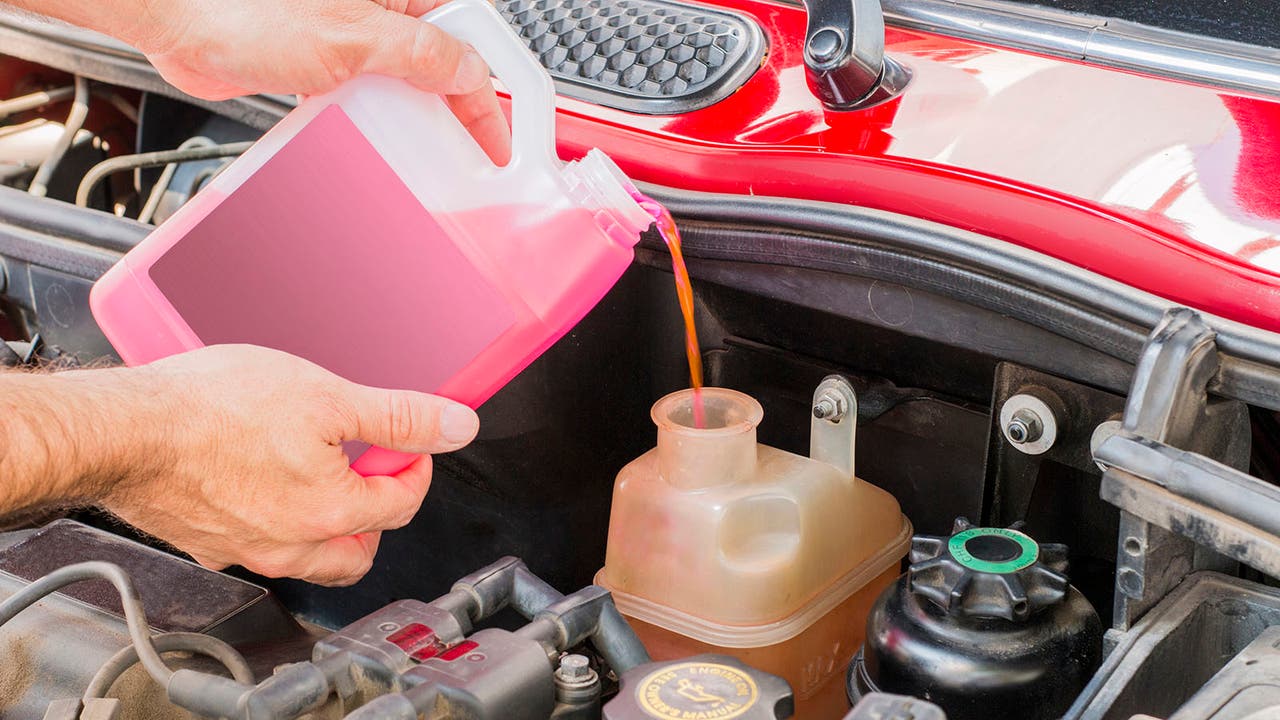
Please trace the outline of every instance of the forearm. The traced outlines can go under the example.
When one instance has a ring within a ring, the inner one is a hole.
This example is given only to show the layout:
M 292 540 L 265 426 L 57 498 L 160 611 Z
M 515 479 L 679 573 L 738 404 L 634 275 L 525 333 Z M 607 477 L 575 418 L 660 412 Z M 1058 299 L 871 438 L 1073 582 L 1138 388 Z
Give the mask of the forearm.
M 177 7 L 172 0 L 0 0 L 0 4 L 6 4 L 32 12 L 54 18 L 115 37 L 148 52 L 169 34 Z
M 0 371 L 0 516 L 39 506 L 90 504 L 100 501 L 119 485 L 125 483 L 159 462 L 163 454 L 164 413 L 161 399 L 137 375 L 139 371 L 120 368 L 52 373 L 13 371 Z

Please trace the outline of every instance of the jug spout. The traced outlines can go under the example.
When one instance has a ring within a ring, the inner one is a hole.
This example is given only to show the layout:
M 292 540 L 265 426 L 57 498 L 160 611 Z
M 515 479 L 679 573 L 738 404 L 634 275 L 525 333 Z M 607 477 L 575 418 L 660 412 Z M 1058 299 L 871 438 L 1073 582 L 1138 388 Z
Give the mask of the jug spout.
M 602 230 L 621 246 L 631 248 L 638 243 L 640 234 L 647 230 L 654 220 L 653 215 L 640 204 L 639 199 L 644 197 L 635 186 L 610 158 L 598 149 L 592 149 L 585 156 L 566 165 L 563 172 L 570 186 L 570 191 L 583 206 L 593 210 Z
M 667 483 L 684 490 L 696 490 L 750 479 L 755 475 L 757 463 L 757 427 L 763 416 L 763 409 L 755 399 L 742 393 L 722 388 L 684 389 L 663 398 L 653 406 L 651 415 L 658 428 L 657 451 L 659 473 Z M 695 403 L 702 404 L 695 414 Z

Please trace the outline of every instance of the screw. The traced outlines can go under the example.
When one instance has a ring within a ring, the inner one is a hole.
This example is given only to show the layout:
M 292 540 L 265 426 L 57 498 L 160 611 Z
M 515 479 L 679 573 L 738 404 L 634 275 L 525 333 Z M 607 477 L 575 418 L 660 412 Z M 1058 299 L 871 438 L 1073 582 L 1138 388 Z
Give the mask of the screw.
M 399 624 L 392 622 L 382 622 L 378 627 L 380 631 L 385 632 L 389 632 L 399 629 Z
M 812 409 L 813 416 L 818 419 L 836 423 L 842 420 L 847 410 L 847 404 L 845 398 L 836 391 L 825 391 L 816 399 Z
M 1042 420 L 1038 414 L 1028 408 L 1021 408 L 1014 413 L 1006 428 L 1006 435 L 1012 443 L 1019 445 L 1036 442 L 1042 437 L 1044 428 Z

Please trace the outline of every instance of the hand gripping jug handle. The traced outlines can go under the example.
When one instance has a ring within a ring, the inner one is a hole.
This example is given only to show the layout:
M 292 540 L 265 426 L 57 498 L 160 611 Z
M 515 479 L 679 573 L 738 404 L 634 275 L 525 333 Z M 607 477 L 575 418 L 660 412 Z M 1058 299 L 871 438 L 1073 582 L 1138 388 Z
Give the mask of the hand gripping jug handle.
M 500 172 L 512 172 L 527 168 L 531 170 L 551 170 L 559 166 L 555 152 L 555 91 L 551 77 L 498 11 L 485 0 L 453 0 L 421 18 L 475 48 L 506 88 L 512 99 L 512 159 Z

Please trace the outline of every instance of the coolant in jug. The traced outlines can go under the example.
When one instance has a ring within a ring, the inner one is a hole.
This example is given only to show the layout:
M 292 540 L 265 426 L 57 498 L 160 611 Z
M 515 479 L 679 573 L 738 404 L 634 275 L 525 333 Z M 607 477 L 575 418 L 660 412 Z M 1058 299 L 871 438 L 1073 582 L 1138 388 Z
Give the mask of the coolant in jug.
M 99 325 L 125 362 L 134 365 L 212 344 L 249 343 L 291 352 L 360 384 L 437 393 L 476 408 L 577 323 L 599 301 L 631 264 L 634 246 L 652 219 L 633 197 L 634 185 L 597 149 L 567 164 L 555 155 L 555 89 L 547 72 L 497 11 L 484 0 L 453 0 L 423 18 L 475 47 L 512 95 L 512 160 L 495 167 L 442 99 L 395 78 L 364 74 L 323 95 L 308 98 L 101 278 L 90 303 Z M 354 469 L 366 475 L 396 473 L 414 457 L 381 449 L 352 448 Z

